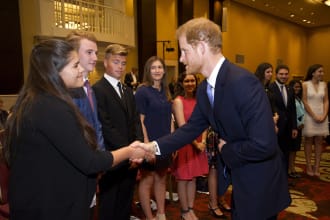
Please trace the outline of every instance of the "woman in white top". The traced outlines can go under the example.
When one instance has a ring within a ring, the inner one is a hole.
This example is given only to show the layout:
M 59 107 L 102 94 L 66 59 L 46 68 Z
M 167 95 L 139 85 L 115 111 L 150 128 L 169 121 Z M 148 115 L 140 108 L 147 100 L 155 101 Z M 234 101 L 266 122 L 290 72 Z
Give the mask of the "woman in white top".
M 305 80 L 303 84 L 303 101 L 305 108 L 305 117 L 304 128 L 302 133 L 305 138 L 305 145 L 306 169 L 306 173 L 310 176 L 320 176 L 320 171 L 319 171 L 322 149 L 323 138 L 329 134 L 328 123 L 328 115 L 329 103 L 328 98 L 327 87 L 326 83 L 322 81 L 324 73 L 323 66 L 319 64 L 315 64 L 310 66 L 307 72 Z M 315 150 L 315 164 L 313 168 L 311 164 L 312 148 L 313 143 Z

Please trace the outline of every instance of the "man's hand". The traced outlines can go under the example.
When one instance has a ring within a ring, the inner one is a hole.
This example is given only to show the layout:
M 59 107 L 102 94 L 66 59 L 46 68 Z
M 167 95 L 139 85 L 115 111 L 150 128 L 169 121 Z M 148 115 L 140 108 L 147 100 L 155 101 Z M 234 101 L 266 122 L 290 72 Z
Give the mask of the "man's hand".
M 132 142 L 130 146 L 136 148 L 143 150 L 144 150 L 144 159 L 146 159 L 148 161 L 154 161 L 155 159 L 155 150 L 154 143 L 152 142 L 147 143 L 143 143 L 138 141 Z
M 220 153 L 223 147 L 226 143 L 227 142 L 222 139 L 219 139 L 219 141 L 218 148 Z
M 130 160 L 133 164 L 136 163 L 142 163 L 142 162 L 145 157 L 146 151 L 142 148 L 136 147 L 142 142 L 138 141 L 135 141 L 128 146 L 133 148 L 133 152 L 131 153 Z

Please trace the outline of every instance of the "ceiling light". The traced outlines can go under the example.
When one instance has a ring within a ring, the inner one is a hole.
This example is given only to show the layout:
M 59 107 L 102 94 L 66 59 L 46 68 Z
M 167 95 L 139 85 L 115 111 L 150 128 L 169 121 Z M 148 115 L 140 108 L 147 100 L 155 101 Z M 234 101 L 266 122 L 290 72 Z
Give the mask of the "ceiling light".
M 323 0 L 323 3 L 328 6 L 330 6 L 330 0 Z
M 291 13 L 290 16 L 291 18 L 295 17 L 295 14 Z

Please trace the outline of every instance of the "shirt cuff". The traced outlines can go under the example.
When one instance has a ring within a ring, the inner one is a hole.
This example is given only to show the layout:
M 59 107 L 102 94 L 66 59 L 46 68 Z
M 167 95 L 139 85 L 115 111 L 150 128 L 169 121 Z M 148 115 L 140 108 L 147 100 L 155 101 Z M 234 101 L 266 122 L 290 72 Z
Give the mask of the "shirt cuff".
M 152 142 L 153 144 L 155 155 L 161 155 L 160 149 L 158 143 L 155 141 Z

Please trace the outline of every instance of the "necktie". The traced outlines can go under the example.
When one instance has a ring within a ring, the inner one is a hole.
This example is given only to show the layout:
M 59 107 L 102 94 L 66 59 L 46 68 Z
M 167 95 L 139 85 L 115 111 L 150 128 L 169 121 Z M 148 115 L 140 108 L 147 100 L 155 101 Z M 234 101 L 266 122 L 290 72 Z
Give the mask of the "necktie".
M 208 82 L 207 85 L 207 95 L 210 103 L 213 109 L 214 99 L 213 88 L 212 87 Z
M 88 80 L 87 79 L 84 83 L 84 85 L 87 91 L 87 96 L 92 109 L 94 112 L 94 106 L 92 94 L 92 89 Z
M 285 88 L 283 84 L 280 85 L 281 91 L 281 92 L 284 104 L 285 104 L 286 107 L 287 105 L 286 93 Z
M 120 98 L 124 98 L 123 97 L 122 85 L 119 81 L 117 84 L 119 90 Z

